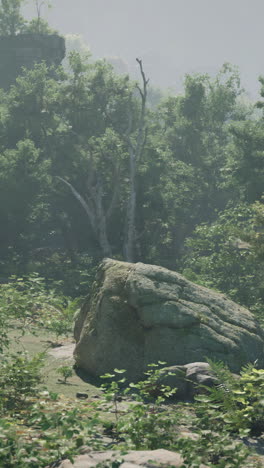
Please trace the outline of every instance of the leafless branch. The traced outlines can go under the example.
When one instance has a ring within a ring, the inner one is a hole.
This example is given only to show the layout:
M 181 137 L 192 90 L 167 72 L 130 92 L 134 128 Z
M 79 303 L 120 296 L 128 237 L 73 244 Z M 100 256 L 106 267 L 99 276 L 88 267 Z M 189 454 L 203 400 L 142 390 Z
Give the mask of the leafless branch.
M 72 184 L 61 177 L 60 176 L 56 176 L 56 178 L 66 185 L 66 186 L 70 188 L 71 191 L 75 197 L 80 203 L 81 205 L 84 209 L 88 216 L 92 226 L 95 231 L 96 228 L 95 217 L 93 212 L 92 211 L 92 210 L 87 202 L 78 191 L 74 188 Z

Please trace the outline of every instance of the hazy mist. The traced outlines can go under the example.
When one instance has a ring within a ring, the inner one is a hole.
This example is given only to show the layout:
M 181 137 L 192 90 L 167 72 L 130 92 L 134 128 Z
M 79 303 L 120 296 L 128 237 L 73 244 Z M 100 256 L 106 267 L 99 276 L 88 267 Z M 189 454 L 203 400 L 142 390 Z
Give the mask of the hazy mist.
M 242 84 L 253 98 L 257 97 L 259 88 L 258 76 L 264 73 L 264 59 L 262 50 L 264 37 L 263 21 L 264 13 L 264 0 L 117 0 L 53 0 L 51 10 L 43 9 L 43 15 L 53 27 L 63 34 L 72 33 L 81 34 L 89 46 L 95 58 L 119 56 L 127 63 L 129 71 L 133 71 L 136 56 L 143 58 L 146 71 L 151 80 L 152 84 L 164 87 L 172 87 L 178 89 L 185 73 L 193 71 L 215 73 L 225 61 L 239 66 L 242 78 Z M 34 12 L 33 1 L 29 0 L 24 10 L 29 18 Z

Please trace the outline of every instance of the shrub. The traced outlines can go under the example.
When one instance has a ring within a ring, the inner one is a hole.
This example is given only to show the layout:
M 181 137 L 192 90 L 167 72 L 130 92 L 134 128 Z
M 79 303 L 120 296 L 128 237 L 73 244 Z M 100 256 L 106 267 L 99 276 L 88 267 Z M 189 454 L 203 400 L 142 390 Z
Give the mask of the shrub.
M 17 354 L 4 355 L 2 356 L 0 366 L 0 408 L 2 413 L 10 412 L 20 410 L 25 406 L 28 397 L 35 396 L 38 392 L 38 386 L 42 379 L 41 380 L 40 370 L 43 365 L 44 353 L 39 354 L 30 359 L 26 353 L 15 353 Z
M 99 428 L 98 429 L 99 422 L 98 417 L 95 411 L 95 405 L 90 405 L 89 407 L 69 404 L 66 400 L 48 392 L 39 392 L 37 401 L 32 400 L 31 405 L 21 414 L 17 420 L 14 419 L 10 422 L 0 418 L 0 468 L 43 468 L 49 466 L 57 466 L 57 462 L 67 458 L 73 461 L 73 456 L 78 454 L 80 447 L 86 444 L 95 450 L 99 450 L 103 448 L 102 442 L 98 436 Z
M 64 379 L 64 383 L 67 383 L 68 378 L 72 377 L 73 373 L 72 367 L 70 366 L 62 366 L 57 369 L 58 374 L 60 374 Z
M 103 385 L 105 392 L 106 401 L 112 401 L 116 418 L 116 423 L 115 430 L 118 438 L 125 439 L 127 447 L 135 449 L 152 449 L 169 447 L 173 437 L 172 429 L 179 417 L 170 413 L 162 405 L 166 400 L 176 392 L 176 389 L 171 389 L 169 386 L 159 385 L 159 394 L 157 397 L 152 389 L 156 387 L 161 374 L 160 367 L 166 363 L 159 362 L 158 364 L 153 364 L 149 365 L 149 369 L 146 373 L 146 379 L 137 383 L 130 383 L 127 388 L 121 389 L 126 380 L 124 377 L 118 380 L 113 380 L 108 384 Z M 118 399 L 122 396 L 129 395 L 134 401 L 130 404 L 127 412 L 123 414 L 118 411 Z M 111 379 L 116 378 L 126 371 L 122 370 L 114 369 L 115 374 L 107 374 L 102 378 Z
M 261 435 L 264 431 L 264 369 L 257 369 L 252 365 L 248 365 L 242 368 L 239 378 L 234 377 L 224 364 L 210 361 L 209 362 L 213 371 L 219 381 L 219 385 L 207 389 L 207 395 L 201 395 L 196 397 L 197 404 L 197 413 L 200 418 L 200 423 L 202 427 L 219 427 L 219 430 L 224 427 L 231 433 L 237 433 L 242 437 L 249 435 Z
M 72 332 L 73 324 L 73 316 L 80 303 L 79 299 L 72 300 L 68 298 L 58 295 L 56 291 L 57 284 L 55 282 L 52 288 L 47 289 L 46 280 L 42 278 L 36 273 L 24 278 L 11 277 L 8 283 L 0 284 L 0 353 L 4 351 L 9 345 L 8 331 L 12 325 L 20 328 L 22 335 L 29 326 L 32 331 L 36 332 L 36 328 L 41 326 L 55 333 L 57 340 L 59 336 L 66 335 Z

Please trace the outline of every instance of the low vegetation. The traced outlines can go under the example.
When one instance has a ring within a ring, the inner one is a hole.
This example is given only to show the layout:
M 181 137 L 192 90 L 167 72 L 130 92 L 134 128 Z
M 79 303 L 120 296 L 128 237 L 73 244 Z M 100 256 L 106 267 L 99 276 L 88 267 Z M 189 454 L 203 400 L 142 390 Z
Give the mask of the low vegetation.
M 4 468 L 32 468 L 51 467 L 64 458 L 71 459 L 80 452 L 81 447 L 88 446 L 94 450 L 119 449 L 122 453 L 130 449 L 150 449 L 163 448 L 179 452 L 184 460 L 183 467 L 198 467 L 203 463 L 210 467 L 257 467 L 259 462 L 257 454 L 249 450 L 245 442 L 252 438 L 261 439 L 264 432 L 264 370 L 251 366 L 243 367 L 239 380 L 221 363 L 209 362 L 217 380 L 217 385 L 211 388 L 204 387 L 197 395 L 193 403 L 176 402 L 177 389 L 157 384 L 164 361 L 150 365 L 144 380 L 136 383 L 126 382 L 126 370 L 115 369 L 113 373 L 102 376 L 101 397 L 96 399 L 88 398 L 79 401 L 75 396 L 63 396 L 63 387 L 60 394 L 45 388 L 41 371 L 46 358 L 45 352 L 32 356 L 25 352 L 14 353 L 8 327 L 19 327 L 18 331 L 21 336 L 29 326 L 41 337 L 46 327 L 51 327 L 51 312 L 59 314 L 65 330 L 69 331 L 69 306 L 65 298 L 58 298 L 54 289 L 46 290 L 44 281 L 36 275 L 26 279 L 15 279 L 2 286 L 1 312 L 3 332 L 0 369 L 0 465 Z M 58 366 L 57 372 L 63 379 L 61 387 L 69 386 L 74 371 L 70 365 Z M 74 311 L 71 306 L 71 320 Z

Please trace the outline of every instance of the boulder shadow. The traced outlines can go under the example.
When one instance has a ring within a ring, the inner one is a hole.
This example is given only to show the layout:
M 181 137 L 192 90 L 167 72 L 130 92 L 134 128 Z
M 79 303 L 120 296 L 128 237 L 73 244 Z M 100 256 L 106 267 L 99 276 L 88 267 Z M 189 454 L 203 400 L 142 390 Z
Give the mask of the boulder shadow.
M 99 387 L 102 385 L 103 381 L 104 380 L 99 377 L 97 377 L 93 375 L 81 368 L 74 365 L 73 368 L 77 376 L 84 382 L 90 384 L 94 386 Z

